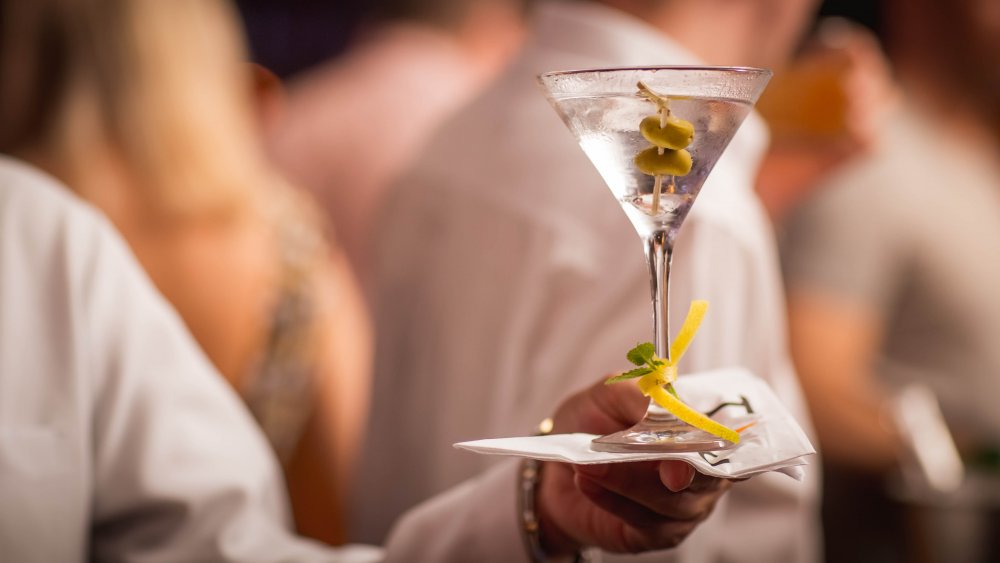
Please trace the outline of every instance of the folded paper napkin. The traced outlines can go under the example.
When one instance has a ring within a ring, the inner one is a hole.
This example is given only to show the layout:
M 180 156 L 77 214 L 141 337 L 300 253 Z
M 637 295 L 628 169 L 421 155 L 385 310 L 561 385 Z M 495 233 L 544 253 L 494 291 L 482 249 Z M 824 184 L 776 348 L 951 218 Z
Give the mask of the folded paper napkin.
M 740 442 L 734 447 L 713 452 L 691 453 L 611 453 L 594 451 L 589 444 L 596 436 L 588 434 L 560 434 L 541 436 L 489 439 L 458 443 L 454 447 L 484 454 L 507 455 L 578 464 L 592 464 L 674 459 L 686 461 L 702 473 L 723 478 L 741 478 L 775 470 L 801 481 L 806 457 L 816 452 L 799 425 L 764 381 L 744 369 L 734 368 L 678 377 L 674 385 L 680 397 L 693 408 L 705 413 L 717 412 L 709 416 L 732 428 L 738 428 L 753 422 L 752 426 L 741 432 Z

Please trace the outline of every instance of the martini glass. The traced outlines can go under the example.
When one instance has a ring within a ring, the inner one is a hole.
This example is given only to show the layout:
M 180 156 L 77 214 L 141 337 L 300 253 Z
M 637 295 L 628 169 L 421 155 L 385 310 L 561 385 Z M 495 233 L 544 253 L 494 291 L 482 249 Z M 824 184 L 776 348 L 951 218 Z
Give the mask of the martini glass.
M 705 180 L 763 90 L 772 73 L 764 69 L 729 67 L 653 67 L 551 72 L 538 77 L 548 99 L 603 178 L 643 241 L 651 282 L 655 351 L 660 358 L 669 359 L 668 296 L 670 268 L 675 238 Z M 711 451 L 729 448 L 734 444 L 682 422 L 651 400 L 644 419 L 630 429 L 594 439 L 594 450 L 618 452 L 652 451 L 683 452 Z M 645 150 L 679 156 L 679 150 L 657 148 L 640 131 L 640 122 L 651 116 L 658 116 L 664 128 L 671 119 L 693 129 L 693 136 L 676 145 L 690 156 L 689 162 L 657 168 L 653 174 L 648 165 L 641 169 L 636 157 Z

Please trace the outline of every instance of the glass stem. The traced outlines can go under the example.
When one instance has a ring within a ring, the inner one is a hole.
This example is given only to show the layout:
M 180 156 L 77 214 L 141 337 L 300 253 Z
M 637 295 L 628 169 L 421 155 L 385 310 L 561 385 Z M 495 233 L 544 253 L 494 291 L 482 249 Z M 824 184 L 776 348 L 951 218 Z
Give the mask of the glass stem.
M 653 307 L 654 339 L 654 344 L 657 356 L 666 359 L 670 359 L 669 310 L 669 281 L 673 247 L 673 242 L 669 237 L 667 231 L 657 231 L 652 233 L 647 237 L 645 250 L 651 282 L 651 295 Z

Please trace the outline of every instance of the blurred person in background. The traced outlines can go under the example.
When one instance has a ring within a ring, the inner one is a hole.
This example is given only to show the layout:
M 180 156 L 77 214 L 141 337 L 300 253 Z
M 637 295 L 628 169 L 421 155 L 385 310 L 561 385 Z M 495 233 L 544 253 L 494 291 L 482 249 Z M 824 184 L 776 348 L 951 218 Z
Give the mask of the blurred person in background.
M 1000 394 L 1000 297 L 1000 138 L 997 127 L 1000 110 L 1000 4 L 989 0 L 966 0 L 944 3 L 927 0 L 886 0 L 880 3 L 887 51 L 903 95 L 900 105 L 890 114 L 874 151 L 823 180 L 810 198 L 790 215 L 784 226 L 784 259 L 789 296 L 790 331 L 793 355 L 811 405 L 825 459 L 827 550 L 830 561 L 995 561 L 1000 555 L 1000 493 L 1000 412 L 995 403 Z M 895 413 L 902 390 L 915 383 L 929 388 L 939 403 L 942 416 L 964 460 L 967 484 L 958 490 L 900 489 L 910 509 L 887 492 L 887 480 L 916 466 L 922 443 L 932 457 L 947 459 L 951 443 L 935 439 L 932 431 L 904 425 Z M 848 10 L 850 2 L 828 2 Z M 928 504 L 934 508 L 922 512 L 913 508 Z
M 500 78 L 444 125 L 389 193 L 377 220 L 376 328 L 381 350 L 376 359 L 375 402 L 355 509 L 361 539 L 378 541 L 398 514 L 422 499 L 486 469 L 495 461 L 454 451 L 448 444 L 481 436 L 522 435 L 546 416 L 550 402 L 587 383 L 583 377 L 591 368 L 614 373 L 623 367 L 625 351 L 650 337 L 649 280 L 639 238 L 600 177 L 536 85 L 537 73 L 560 69 L 679 64 L 779 66 L 791 52 L 810 17 L 811 1 L 545 1 L 530 2 L 530 31 L 524 47 Z M 768 135 L 759 116 L 750 115 L 718 163 L 679 235 L 672 276 L 673 326 L 678 326 L 689 299 L 708 299 L 713 307 L 682 369 L 691 372 L 741 365 L 767 380 L 800 421 L 808 427 L 808 418 L 785 345 L 785 316 L 776 249 L 767 217 L 751 186 Z M 804 483 L 764 475 L 734 486 L 713 516 L 676 551 L 655 555 L 656 561 L 812 561 L 818 554 L 818 474 L 810 470 Z M 403 464 L 411 470 L 403 477 L 385 480 L 378 468 Z
M 384 552 L 371 548 L 330 550 L 290 535 L 280 470 L 264 438 L 113 229 L 78 196 L 98 202 L 153 264 L 171 248 L 157 248 L 158 237 L 175 237 L 182 226 L 210 234 L 254 217 L 245 207 L 267 194 L 272 207 L 282 203 L 257 182 L 274 179 L 266 168 L 256 164 L 250 106 L 239 65 L 239 44 L 226 3 L 201 0 L 59 0 L 27 2 L 0 1 L 0 151 L 14 157 L 0 156 L 0 448 L 0 554 L 15 561 L 375 561 L 514 561 L 528 556 L 518 537 L 523 515 L 517 506 L 514 463 L 441 495 L 398 525 Z M 602 477 L 553 472 L 529 492 L 536 497 L 539 541 L 554 555 L 569 554 L 586 544 L 614 550 L 642 550 L 675 546 L 708 515 L 730 482 L 696 475 L 687 463 L 663 462 L 615 466 Z M 568 400 L 556 412 L 554 430 L 606 433 L 625 428 L 641 416 L 645 401 L 635 389 L 598 384 Z M 280 341 L 280 352 L 297 361 L 297 346 L 311 340 L 299 331 Z M 194 258 L 174 265 L 207 275 L 230 275 Z M 254 255 L 259 246 L 220 246 Z M 408 471 L 405 465 L 383 468 L 395 477 Z M 255 308 L 259 301 L 243 294 L 243 307 Z M 72 195 L 56 177 L 76 184 Z M 322 478 L 337 479 L 336 470 L 326 468 Z M 364 377 L 347 370 L 337 378 Z
M 302 532 L 334 544 L 344 541 L 341 507 L 367 406 L 371 349 L 369 321 L 345 257 L 325 242 L 322 224 L 309 201 L 293 191 L 266 163 L 242 40 L 230 6 L 221 2 L 107 1 L 69 2 L 61 8 L 39 8 L 39 28 L 20 31 L 26 44 L 36 44 L 37 59 L 27 59 L 23 70 L 40 88 L 22 97 L 18 111 L 30 117 L 1 125 L 4 151 L 15 152 L 61 179 L 83 198 L 100 208 L 121 232 L 158 289 L 171 301 L 212 362 L 247 402 L 284 465 L 297 524 Z
M 278 165 L 294 182 L 309 189 L 321 203 L 331 219 L 340 242 L 363 276 L 367 273 L 375 217 L 386 190 L 412 162 L 435 129 L 490 81 L 501 69 L 522 41 L 524 0 L 386 0 L 380 18 L 341 55 L 298 75 L 290 82 L 282 107 L 271 121 L 268 133 L 270 149 Z
M 864 26 L 840 17 L 823 17 L 791 64 L 778 69 L 756 106 L 771 130 L 771 144 L 758 172 L 756 190 L 772 221 L 780 227 L 785 216 L 815 189 L 823 178 L 856 159 L 872 152 L 883 139 L 886 119 L 896 101 L 897 93 L 889 64 L 876 36 Z

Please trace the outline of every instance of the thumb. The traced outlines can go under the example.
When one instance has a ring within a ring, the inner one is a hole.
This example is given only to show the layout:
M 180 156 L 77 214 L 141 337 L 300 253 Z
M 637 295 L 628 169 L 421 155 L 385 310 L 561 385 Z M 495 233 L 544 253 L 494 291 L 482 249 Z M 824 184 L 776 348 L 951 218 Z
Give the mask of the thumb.
M 640 421 L 649 403 L 636 386 L 625 383 L 606 385 L 603 380 L 578 393 L 562 404 L 555 417 L 555 432 L 582 432 L 605 435 L 625 429 Z

